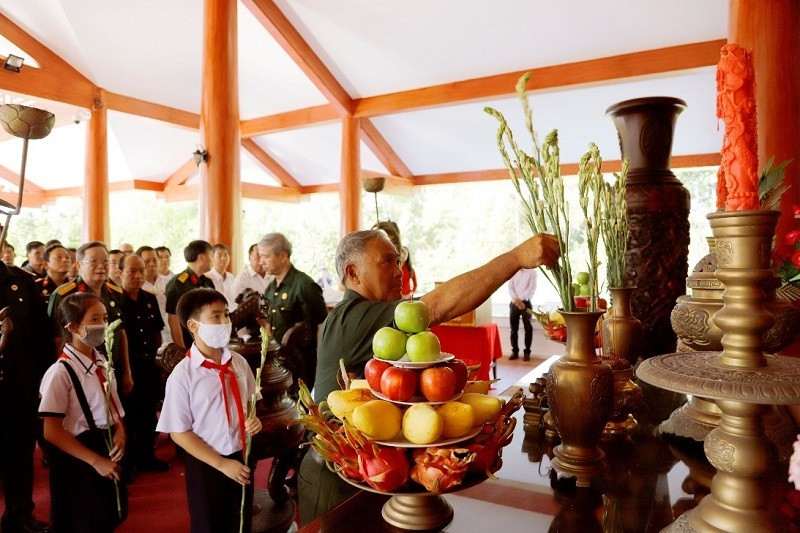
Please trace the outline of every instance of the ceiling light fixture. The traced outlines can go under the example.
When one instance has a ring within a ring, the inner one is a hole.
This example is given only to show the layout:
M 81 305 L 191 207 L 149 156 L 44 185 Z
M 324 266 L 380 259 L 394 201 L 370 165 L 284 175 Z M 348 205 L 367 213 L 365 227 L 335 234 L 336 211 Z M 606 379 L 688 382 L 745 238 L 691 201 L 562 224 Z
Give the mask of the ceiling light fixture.
M 198 145 L 198 148 L 192 154 L 194 162 L 198 165 L 202 163 L 207 162 L 208 158 L 208 152 L 203 147 Z
M 24 62 L 24 58 L 11 54 L 9 54 L 4 63 L 3 66 L 4 69 L 14 72 L 20 72 Z

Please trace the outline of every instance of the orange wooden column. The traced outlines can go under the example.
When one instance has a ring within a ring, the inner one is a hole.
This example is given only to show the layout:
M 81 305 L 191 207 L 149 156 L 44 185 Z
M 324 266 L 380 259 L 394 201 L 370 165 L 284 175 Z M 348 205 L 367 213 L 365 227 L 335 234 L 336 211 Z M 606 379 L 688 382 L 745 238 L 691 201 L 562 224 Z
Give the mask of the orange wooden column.
M 788 248 L 782 236 L 796 226 L 791 211 L 792 205 L 800 205 L 800 99 L 797 92 L 800 85 L 800 0 L 731 0 L 729 39 L 753 51 L 756 79 L 759 158 L 759 171 L 773 155 L 776 163 L 789 159 L 795 160 L 787 169 L 785 183 L 792 183 L 791 188 L 784 194 L 781 205 L 782 213 L 778 223 L 776 244 L 779 251 L 786 252 Z
M 240 140 L 238 95 L 237 0 L 205 0 L 205 29 L 203 49 L 203 72 L 200 131 L 204 146 L 208 153 L 208 162 L 200 165 L 200 181 L 199 204 L 200 237 L 212 243 L 224 243 L 231 247 L 232 267 L 237 271 L 241 268 L 242 258 L 241 213 L 240 200 L 241 192 L 239 154 Z
M 108 165 L 107 118 L 107 111 L 105 105 L 105 91 L 97 88 L 91 112 L 91 118 L 87 123 L 86 152 L 83 197 L 83 238 L 85 242 L 94 241 L 100 241 L 110 245 Z
M 360 229 L 361 193 L 360 135 L 360 127 L 359 120 L 350 116 L 345 116 L 342 120 L 342 135 L 341 178 L 339 186 L 341 224 L 340 229 L 340 238 L 351 232 Z

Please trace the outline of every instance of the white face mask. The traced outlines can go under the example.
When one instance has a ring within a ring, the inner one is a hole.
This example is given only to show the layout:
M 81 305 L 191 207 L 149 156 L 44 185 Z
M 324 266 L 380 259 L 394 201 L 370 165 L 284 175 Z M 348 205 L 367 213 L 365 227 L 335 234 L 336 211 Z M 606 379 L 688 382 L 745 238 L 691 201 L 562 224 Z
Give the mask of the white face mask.
M 83 337 L 78 336 L 78 339 L 85 344 L 92 347 L 97 347 L 105 342 L 105 336 L 107 328 L 107 324 L 94 325 L 83 325 L 85 332 Z
M 229 343 L 232 330 L 232 324 L 229 322 L 222 324 L 210 324 L 194 321 L 199 325 L 197 334 L 208 347 L 215 348 L 223 348 Z

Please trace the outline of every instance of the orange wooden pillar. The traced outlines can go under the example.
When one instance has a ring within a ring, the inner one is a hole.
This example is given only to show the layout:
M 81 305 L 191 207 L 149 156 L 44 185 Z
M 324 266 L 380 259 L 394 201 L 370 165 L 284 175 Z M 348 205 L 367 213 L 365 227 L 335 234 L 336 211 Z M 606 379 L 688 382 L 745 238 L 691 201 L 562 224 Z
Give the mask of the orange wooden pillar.
M 339 187 L 341 224 L 340 229 L 340 238 L 351 232 L 360 229 L 361 193 L 360 137 L 360 119 L 345 115 L 342 119 L 342 136 L 341 177 Z
M 200 181 L 199 204 L 200 237 L 212 243 L 224 243 L 231 247 L 232 267 L 236 270 L 240 269 L 242 260 L 240 160 L 240 141 L 238 91 L 237 0 L 206 0 L 204 18 L 203 68 L 200 131 L 204 146 L 208 153 L 208 162 L 200 165 Z
M 779 251 L 786 252 L 788 248 L 782 236 L 795 227 L 792 211 L 792 205 L 800 205 L 800 98 L 797 93 L 800 86 L 800 0 L 731 0 L 729 41 L 737 43 L 753 51 L 756 77 L 759 158 L 759 171 L 773 155 L 776 163 L 789 159 L 795 160 L 787 169 L 785 182 L 793 185 L 784 195 L 781 204 L 781 214 L 776 232 L 778 236 L 776 244 Z
M 88 122 L 87 126 L 85 170 L 83 194 L 83 242 L 100 241 L 110 245 L 108 165 L 107 112 L 105 105 L 105 90 L 97 89 L 91 113 L 91 118 Z

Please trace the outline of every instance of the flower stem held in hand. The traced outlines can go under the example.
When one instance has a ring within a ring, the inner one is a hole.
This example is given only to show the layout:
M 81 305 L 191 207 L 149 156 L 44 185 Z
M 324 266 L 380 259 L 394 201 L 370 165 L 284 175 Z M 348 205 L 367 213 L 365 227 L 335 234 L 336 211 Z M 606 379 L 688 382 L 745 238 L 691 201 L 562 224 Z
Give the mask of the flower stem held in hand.
M 256 404 L 258 400 L 261 383 L 261 376 L 267 357 L 269 342 L 269 334 L 266 328 L 262 326 L 260 330 L 262 339 L 260 364 L 256 371 L 255 378 L 255 390 L 248 403 L 248 407 L 246 416 L 248 419 L 255 416 L 256 412 Z M 246 491 L 247 487 L 243 484 L 240 505 L 240 517 L 239 532 L 242 533 L 244 529 L 245 505 Z M 246 436 L 246 446 L 244 451 L 243 449 L 244 464 L 249 467 L 249 457 L 251 449 L 252 435 L 248 432 Z
M 110 455 L 116 446 L 114 441 L 112 403 L 113 384 L 115 379 L 114 367 L 111 354 L 113 349 L 115 331 L 121 324 L 121 320 L 117 319 L 109 325 L 106 331 L 105 338 L 107 357 L 104 365 L 106 377 L 104 385 L 106 422 L 106 443 Z M 121 500 L 119 484 L 119 479 L 114 479 L 117 507 L 118 518 L 122 518 Z M 118 456 L 122 450 L 117 450 Z

